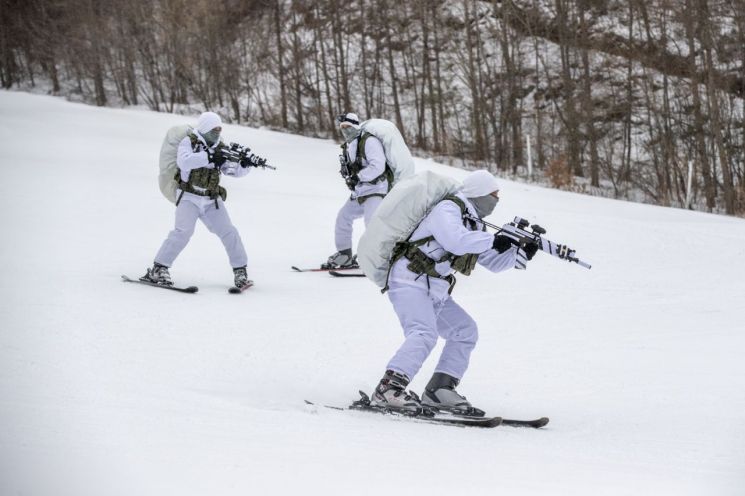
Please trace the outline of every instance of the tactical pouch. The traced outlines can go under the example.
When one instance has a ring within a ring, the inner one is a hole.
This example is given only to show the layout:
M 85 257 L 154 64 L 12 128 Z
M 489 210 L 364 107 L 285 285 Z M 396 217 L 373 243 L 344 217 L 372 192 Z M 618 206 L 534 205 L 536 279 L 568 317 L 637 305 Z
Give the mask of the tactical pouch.
M 451 262 L 451 267 L 458 272 L 463 274 L 469 276 L 474 269 L 478 261 L 478 254 L 467 254 L 455 257 Z

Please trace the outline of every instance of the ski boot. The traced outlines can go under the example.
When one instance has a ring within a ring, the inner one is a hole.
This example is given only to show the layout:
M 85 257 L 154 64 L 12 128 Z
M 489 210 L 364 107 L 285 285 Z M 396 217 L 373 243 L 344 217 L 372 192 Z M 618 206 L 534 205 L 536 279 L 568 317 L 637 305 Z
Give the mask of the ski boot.
M 420 399 L 416 394 L 405 390 L 410 381 L 406 375 L 395 372 L 391 370 L 387 370 L 384 376 L 376 387 L 371 398 L 371 406 L 386 411 L 391 411 L 402 414 L 412 416 L 422 415 L 427 416 L 433 416 L 432 412 L 422 406 Z
M 246 266 L 242 266 L 244 267 L 233 268 L 234 276 L 234 281 L 235 287 L 240 289 L 244 288 L 244 286 L 253 284 L 253 281 L 249 280 L 247 276 Z
M 165 286 L 172 286 L 173 284 L 167 267 L 156 262 L 154 262 L 153 267 L 147 270 L 146 274 L 140 278 L 140 281 L 153 283 Z
M 436 411 L 448 412 L 454 415 L 472 417 L 483 417 L 485 412 L 472 406 L 465 397 L 459 394 L 455 389 L 460 380 L 445 373 L 435 372 L 426 387 L 422 399 L 422 404 L 429 409 Z
M 356 255 L 352 255 L 352 249 L 345 249 L 335 253 L 328 258 L 327 262 L 321 265 L 321 269 L 325 270 L 346 269 L 354 269 L 359 268 Z

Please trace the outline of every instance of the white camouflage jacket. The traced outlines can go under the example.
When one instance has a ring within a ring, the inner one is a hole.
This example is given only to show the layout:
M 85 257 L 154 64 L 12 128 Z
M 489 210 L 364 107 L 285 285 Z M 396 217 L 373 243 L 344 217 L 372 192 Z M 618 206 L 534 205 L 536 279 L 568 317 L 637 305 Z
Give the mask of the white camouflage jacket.
M 365 140 L 365 158 L 361 159 L 363 167 L 358 174 L 359 182 L 352 193 L 351 198 L 354 199 L 374 194 L 380 194 L 385 195 L 388 191 L 388 182 L 385 178 L 374 184 L 369 183 L 385 173 L 386 158 L 383 145 L 379 139 L 371 135 Z M 347 159 L 353 162 L 356 158 L 358 140 L 356 139 L 348 144 L 347 149 Z
M 500 272 L 514 267 L 517 255 L 517 247 L 513 247 L 501 254 L 492 248 L 494 235 L 486 231 L 476 230 L 464 225 L 460 207 L 452 201 L 444 200 L 437 204 L 414 231 L 409 239 L 413 241 L 433 236 L 433 240 L 419 247 L 424 254 L 435 260 L 442 258 L 446 252 L 456 255 L 479 254 L 478 263 L 493 272 Z M 403 257 L 394 263 L 390 273 L 389 284 L 390 292 L 405 286 L 422 288 L 429 291 L 431 298 L 443 300 L 448 298 L 449 283 L 444 280 L 417 274 L 407 269 L 408 259 Z M 435 269 L 442 277 L 454 273 L 448 261 L 436 264 Z M 477 217 L 476 211 L 464 196 L 456 194 L 464 202 L 470 214 Z

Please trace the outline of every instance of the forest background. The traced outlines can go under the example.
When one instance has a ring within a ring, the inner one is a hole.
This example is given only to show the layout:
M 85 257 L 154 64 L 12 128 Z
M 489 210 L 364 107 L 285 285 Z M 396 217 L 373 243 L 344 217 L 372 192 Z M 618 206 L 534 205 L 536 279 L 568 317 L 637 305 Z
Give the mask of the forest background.
M 745 0 L 506 0 L 498 1 L 284 0 L 0 0 L 0 83 L 2 87 L 49 93 L 102 106 L 136 106 L 191 115 L 205 108 L 219 112 L 227 122 L 286 130 L 303 135 L 336 138 L 334 117 L 345 110 L 395 121 L 416 154 L 466 168 L 485 167 L 503 176 L 601 196 L 745 216 Z M 693 172 L 688 193 L 688 170 Z

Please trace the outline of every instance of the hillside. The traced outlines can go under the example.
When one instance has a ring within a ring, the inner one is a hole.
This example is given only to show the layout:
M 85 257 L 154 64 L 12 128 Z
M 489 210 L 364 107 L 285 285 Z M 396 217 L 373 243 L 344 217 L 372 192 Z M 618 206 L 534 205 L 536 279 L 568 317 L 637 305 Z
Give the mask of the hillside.
M 178 0 L 100 0 L 95 3 L 24 2 L 0 13 L 0 86 L 62 96 L 102 106 L 135 107 L 189 115 L 200 109 L 217 111 L 236 124 L 262 126 L 306 136 L 334 138 L 334 116 L 347 111 L 394 121 L 419 156 L 434 157 L 442 163 L 477 165 L 536 184 L 606 197 L 740 216 L 745 213 L 745 151 L 744 116 L 745 19 L 742 2 L 659 0 L 646 2 L 611 0 L 440 0 L 422 1 L 360 0 L 353 8 L 336 0 L 255 2 L 231 0 L 215 3 Z
M 186 295 L 120 282 L 120 275 L 140 276 L 172 225 L 173 209 L 157 189 L 157 155 L 166 129 L 189 119 L 164 113 L 97 108 L 24 93 L 0 91 L 0 127 L 7 138 L 0 154 L 1 264 L 0 315 L 0 494 L 46 496 L 313 494 L 372 494 L 400 491 L 430 494 L 737 495 L 745 485 L 745 367 L 742 362 L 745 279 L 745 221 L 741 219 L 590 197 L 502 180 L 501 202 L 489 220 L 500 225 L 518 214 L 546 227 L 550 239 L 571 245 L 594 267 L 590 271 L 539 254 L 526 271 L 492 274 L 482 269 L 459 281 L 454 296 L 480 324 L 480 341 L 460 390 L 475 404 L 493 414 L 514 417 L 550 416 L 551 424 L 537 431 L 501 427 L 486 431 L 427 425 L 368 415 L 306 408 L 303 399 L 342 406 L 355 398 L 357 389 L 371 391 L 402 335 L 389 301 L 367 279 L 337 280 L 324 274 L 293 274 L 290 265 L 315 266 L 333 251 L 332 222 L 348 191 L 337 174 L 336 143 L 259 129 L 226 125 L 225 138 L 249 145 L 279 170 L 253 171 L 245 178 L 227 182 L 229 211 L 249 251 L 249 275 L 257 285 L 238 297 L 226 293 L 232 275 L 219 241 L 201 226 L 171 272 L 177 282 L 200 286 L 199 294 Z M 416 166 L 461 178 L 466 172 L 419 159 Z M 435 365 L 432 357 L 411 386 L 420 392 Z

